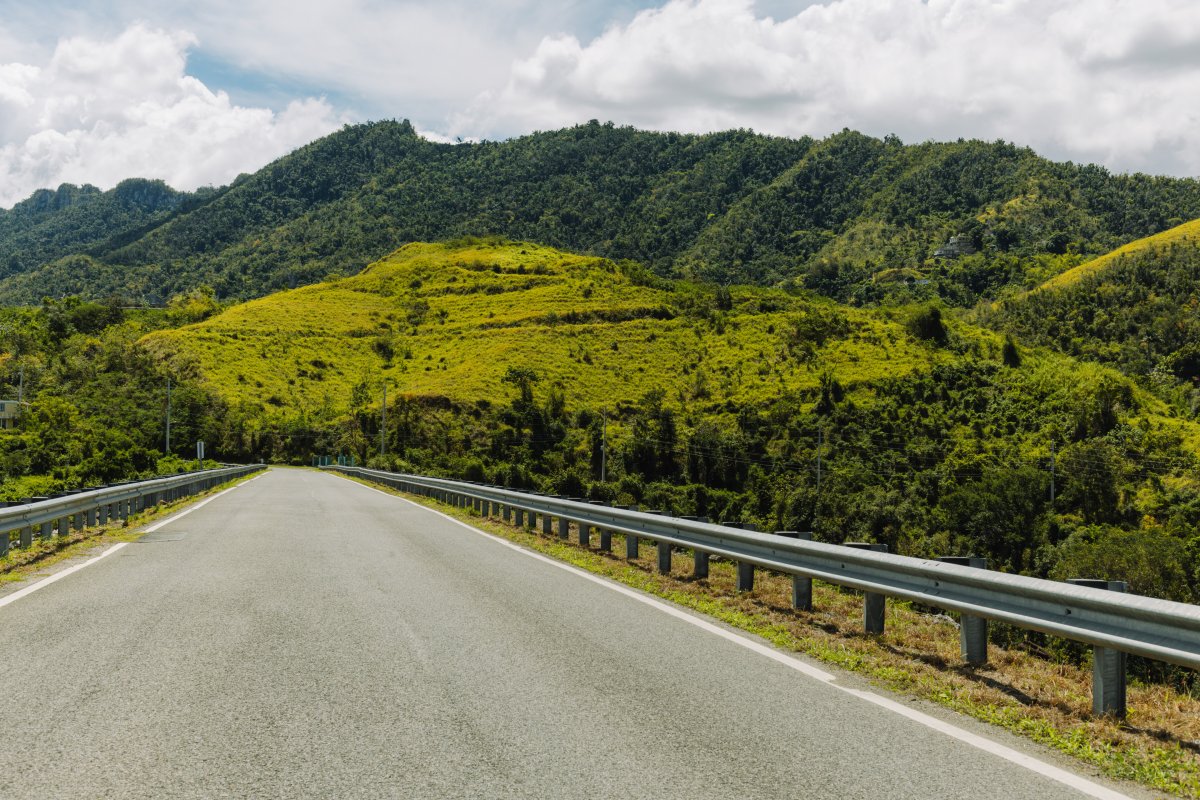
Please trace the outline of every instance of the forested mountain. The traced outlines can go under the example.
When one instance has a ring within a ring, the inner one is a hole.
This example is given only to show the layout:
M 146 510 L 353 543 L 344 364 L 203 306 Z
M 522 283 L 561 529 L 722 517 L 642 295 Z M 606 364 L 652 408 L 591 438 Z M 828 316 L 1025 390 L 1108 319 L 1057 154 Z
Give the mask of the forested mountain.
M 55 191 L 41 190 L 9 210 L 0 210 L 0 278 L 22 274 L 66 256 L 108 252 L 140 237 L 178 212 L 204 201 L 212 192 L 183 193 L 175 191 L 160 181 L 128 179 L 106 193 L 90 185 L 79 187 L 65 184 Z
M 962 306 L 1032 286 L 1092 256 L 1200 215 L 1200 184 L 1193 180 L 1112 175 L 1099 167 L 1054 163 L 1013 145 L 973 141 L 912 145 L 846 131 L 821 141 L 769 137 L 742 130 L 702 136 L 646 132 L 596 123 L 499 142 L 440 144 L 421 139 L 407 122 L 381 122 L 344 128 L 216 191 L 187 196 L 166 193 L 139 214 L 111 211 L 122 187 L 102 195 L 87 187 L 40 194 L 0 218 L 0 302 L 32 303 L 47 295 L 78 294 L 155 301 L 206 283 L 222 297 L 247 298 L 317 280 L 331 273 L 352 274 L 405 242 L 471 235 L 499 235 L 645 264 L 661 276 L 689 276 L 722 283 L 794 283 L 852 303 L 934 297 Z

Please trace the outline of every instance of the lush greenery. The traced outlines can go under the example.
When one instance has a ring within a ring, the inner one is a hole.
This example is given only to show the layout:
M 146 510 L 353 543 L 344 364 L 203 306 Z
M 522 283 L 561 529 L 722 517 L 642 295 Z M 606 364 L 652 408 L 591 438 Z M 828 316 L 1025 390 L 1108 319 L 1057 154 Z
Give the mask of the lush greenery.
M 57 191 L 41 190 L 9 210 L 0 210 L 0 277 L 24 274 L 45 264 L 73 256 L 72 264 L 90 255 L 106 252 L 138 238 L 176 213 L 203 201 L 212 192 L 199 192 L 192 195 L 177 192 L 159 181 L 129 179 L 105 193 L 89 185 L 78 187 L 63 184 Z M 56 287 L 46 287 L 45 294 L 61 294 Z
M 1200 428 L 1169 404 L 1113 369 L 1013 342 L 928 304 L 857 310 L 802 291 L 662 281 L 640 267 L 518 243 L 474 239 L 451 245 L 409 245 L 360 274 L 239 305 L 196 324 L 147 336 L 143 346 L 172 372 L 202 375 L 208 388 L 226 402 L 216 441 L 226 457 L 309 462 L 315 454 L 349 454 L 362 461 L 757 524 L 760 528 L 814 530 L 819 539 L 886 542 L 893 551 L 920 555 L 981 554 L 999 568 L 1060 577 L 1087 573 L 1129 580 L 1135 591 L 1186 600 L 1197 596 L 1200 510 L 1195 480 Z M 381 456 L 380 408 L 385 381 L 389 390 L 385 457 Z
M 498 142 L 438 144 L 420 138 L 406 121 L 348 126 L 222 189 L 183 196 L 141 181 L 102 195 L 85 188 L 42 193 L 0 216 L 0 301 L 36 303 L 44 296 L 71 294 L 153 302 L 207 284 L 222 297 L 249 298 L 339 274 L 352 274 L 408 241 L 497 234 L 616 259 L 634 259 L 661 276 L 689 276 L 719 283 L 796 284 L 848 302 L 909 301 L 938 297 L 957 306 L 1031 287 L 1093 255 L 1200 215 L 1200 182 L 1109 173 L 1098 167 L 1053 163 L 1014 145 L 973 141 L 912 145 L 845 132 L 821 141 L 782 139 L 740 130 L 701 136 L 645 132 L 595 123 Z
M 1110 364 L 1135 377 L 1193 418 L 1200 412 L 1200 246 L 1200 222 L 1193 222 L 1146 240 L 1140 241 L 1064 274 L 1038 290 L 1013 299 L 980 315 L 990 325 L 1004 328 L 1021 339 L 1054 348 L 1082 359 Z
M 127 311 L 112 303 L 83 302 L 75 298 L 48 302 L 35 309 L 0 309 L 0 383 L 5 401 L 14 401 L 23 390 L 24 406 L 17 430 L 0 432 L 0 500 L 14 500 L 106 482 L 169 473 L 192 468 L 195 440 L 215 437 L 222 402 L 185 375 L 176 375 L 172 393 L 172 452 L 164 456 L 167 372 L 138 341 L 148 330 L 195 321 L 216 309 L 214 301 L 202 294 L 180 298 L 164 311 Z

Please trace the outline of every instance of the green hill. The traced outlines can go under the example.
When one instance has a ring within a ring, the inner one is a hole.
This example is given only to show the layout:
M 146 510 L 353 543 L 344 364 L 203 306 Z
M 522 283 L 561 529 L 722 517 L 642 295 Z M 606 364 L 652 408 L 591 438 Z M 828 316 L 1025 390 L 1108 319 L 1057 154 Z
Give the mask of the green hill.
M 983 316 L 989 325 L 1008 331 L 1024 341 L 1051 347 L 1079 358 L 1112 365 L 1141 380 L 1175 402 L 1180 409 L 1194 416 L 1200 405 L 1200 325 L 1200 219 L 1125 246 L 1052 279 L 1038 289 L 1003 302 Z
M 794 284 L 854 303 L 939 297 L 958 306 L 1026 289 L 1093 256 L 1200 215 L 1200 182 L 1108 173 L 1101 168 L 1049 162 L 1023 147 L 974 141 L 904 145 L 892 136 L 882 141 L 847 131 L 820 141 L 782 139 L 740 130 L 702 136 L 646 132 L 596 123 L 504 141 L 445 145 L 422 140 L 406 122 L 382 122 L 344 128 L 216 191 L 187 197 L 161 215 L 94 225 L 71 246 L 40 247 L 32 230 L 40 224 L 75 230 L 87 204 L 74 203 L 36 222 L 25 215 L 0 215 L 0 254 L 7 253 L 11 274 L 0 281 L 0 303 L 28 302 L 66 292 L 156 301 L 207 283 L 222 297 L 245 299 L 339 274 L 353 274 L 406 242 L 492 235 L 538 242 L 607 258 L 637 260 L 662 276 L 689 276 L 722 283 Z M 914 269 L 926 277 L 912 281 L 874 280 L 877 273 L 893 274 Z M 81 273 L 78 255 L 93 259 Z
M 409 244 L 355 276 L 249 301 L 197 325 L 156 334 L 149 340 L 153 347 L 180 346 L 230 400 L 311 412 L 320 408 L 345 412 L 353 383 L 365 380 L 378 388 L 386 378 L 399 394 L 471 402 L 503 394 L 503 375 L 513 365 L 535 370 L 546 385 L 561 387 L 568 408 L 599 408 L 636 402 L 647 390 L 660 389 L 675 403 L 701 396 L 705 402 L 742 404 L 762 401 L 774 393 L 815 390 L 824 371 L 833 370 L 850 386 L 911 372 L 929 356 L 896 325 L 864 311 L 794 297 L 777 290 L 737 287 L 728 310 L 717 309 L 713 290 L 689 283 L 667 283 L 605 259 L 567 254 L 537 245 L 481 241 L 460 245 Z
M 1119 539 L 1129 558 L 1112 568 L 1144 590 L 1190 597 L 1197 577 L 1187 561 L 1189 526 L 1200 522 L 1195 496 L 1200 427 L 1114 371 L 1044 350 L 1007 348 L 1001 336 L 943 316 L 930 305 L 868 310 L 777 289 L 664 281 L 633 266 L 523 243 L 471 239 L 451 244 L 410 244 L 357 275 L 250 301 L 194 325 L 148 335 L 142 345 L 177 375 L 191 376 L 228 406 L 214 447 L 228 456 L 309 462 L 314 455 L 340 452 L 392 468 L 414 468 L 503 484 L 750 522 L 767 529 L 815 529 L 821 538 L 881 540 L 895 551 L 924 555 L 969 552 L 988 555 L 1004 568 L 1051 575 Z M 380 456 L 380 402 L 388 383 L 387 459 Z M 1149 577 L 1137 572 L 1149 547 L 1169 569 Z
M 70 256 L 80 257 L 111 250 L 135 239 L 206 196 L 204 192 L 189 194 L 175 191 L 160 181 L 131 179 L 104 193 L 90 185 L 79 187 L 65 184 L 55 191 L 42 190 L 8 211 L 0 209 L 0 279 L 36 273 L 45 265 Z M 95 296 L 100 286 L 119 287 L 119 282 L 90 279 L 81 281 L 81 288 Z M 53 287 L 43 284 L 42 293 L 53 293 Z M 40 295 L 24 298 L 31 301 L 40 299 Z M 36 286 L 35 282 L 26 281 L 27 285 Z

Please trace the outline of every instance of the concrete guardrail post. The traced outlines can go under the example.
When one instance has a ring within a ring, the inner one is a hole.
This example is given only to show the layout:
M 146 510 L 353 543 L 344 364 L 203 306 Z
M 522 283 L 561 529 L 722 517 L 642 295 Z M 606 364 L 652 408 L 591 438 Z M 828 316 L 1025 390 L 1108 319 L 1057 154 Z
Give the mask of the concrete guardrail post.
M 597 530 L 599 541 L 598 549 L 602 552 L 611 552 L 612 548 L 612 531 L 606 528 L 598 527 Z M 612 504 L 596 500 L 594 504 L 608 507 Z
M 794 609 L 804 611 L 811 611 L 813 607 L 812 592 L 813 583 L 811 578 L 803 575 L 792 575 L 792 604 Z M 777 531 L 776 534 L 784 537 L 811 541 L 812 532 L 787 531 Z
M 873 592 L 864 592 L 864 631 L 869 634 L 883 634 L 885 625 L 886 600 L 885 595 Z M 846 547 L 877 552 L 887 552 L 886 544 L 854 542 L 846 542 Z
M 988 622 L 986 618 L 965 614 L 960 614 L 960 650 L 962 659 L 968 664 L 979 665 L 986 664 L 988 659 Z M 985 569 L 989 561 L 983 557 L 943 557 L 936 560 L 940 562 Z
M 640 557 L 640 541 L 638 535 L 627 533 L 625 535 L 625 556 L 627 560 L 634 560 Z M 634 511 L 638 510 L 638 505 L 634 505 L 626 506 L 625 509 Z
M 95 527 L 98 522 L 98 508 L 89 508 L 86 512 L 86 527 Z
M 739 561 L 737 564 L 737 577 L 736 590 L 740 592 L 748 592 L 753 591 L 755 575 L 755 565 L 750 562 L 745 562 Z M 732 521 L 723 521 L 719 524 L 729 528 L 754 531 L 755 527 L 751 524 Z
M 1106 715 L 1124 719 L 1127 714 L 1126 675 L 1127 658 L 1125 653 L 1112 648 L 1093 645 L 1093 713 L 1102 716 Z M 1127 583 L 1123 581 L 1112 581 L 1089 579 L 1070 579 L 1069 584 L 1120 592 L 1127 592 Z
M 698 579 L 709 577 L 709 568 L 710 554 L 701 550 L 693 548 L 693 559 L 694 563 L 693 576 Z M 681 519 L 692 521 L 708 523 L 708 518 L 705 516 L 685 516 Z
M 33 538 L 33 530 L 32 526 L 26 526 L 20 529 L 19 538 L 19 547 L 26 548 L 32 546 Z

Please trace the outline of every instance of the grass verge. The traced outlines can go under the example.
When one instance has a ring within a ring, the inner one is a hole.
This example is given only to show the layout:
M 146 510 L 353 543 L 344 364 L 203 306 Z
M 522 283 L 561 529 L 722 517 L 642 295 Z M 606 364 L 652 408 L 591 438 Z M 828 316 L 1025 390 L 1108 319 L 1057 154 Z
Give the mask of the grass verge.
M 702 613 L 763 638 L 776 645 L 867 676 L 873 683 L 892 691 L 927 700 L 1010 731 L 1080 759 L 1111 778 L 1129 780 L 1177 797 L 1200 798 L 1200 700 L 1162 685 L 1130 683 L 1128 693 L 1129 717 L 1124 723 L 1091 714 L 1090 672 L 1074 664 L 1056 663 L 1025 651 L 990 646 L 988 664 L 977 668 L 960 662 L 957 626 L 946 616 L 918 612 L 910 603 L 889 600 L 885 634 L 871 637 L 861 632 L 862 599 L 855 593 L 817 582 L 814 586 L 814 612 L 801 612 L 791 609 L 791 577 L 758 571 L 753 592 L 736 592 L 736 565 L 713 559 L 707 580 L 692 579 L 690 553 L 676 553 L 670 575 L 657 574 L 655 549 L 643 544 L 640 558 L 630 561 L 613 553 L 624 553 L 624 537 L 614 533 L 612 554 L 589 548 L 476 515 L 456 507 L 347 476 L 341 476 L 425 505 L 523 546 Z

